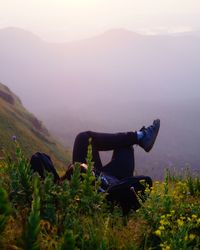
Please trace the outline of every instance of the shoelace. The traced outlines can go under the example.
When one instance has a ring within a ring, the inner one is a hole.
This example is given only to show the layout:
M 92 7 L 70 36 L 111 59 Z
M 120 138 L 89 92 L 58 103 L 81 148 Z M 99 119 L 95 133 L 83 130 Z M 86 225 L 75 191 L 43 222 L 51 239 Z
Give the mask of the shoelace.
M 148 132 L 148 131 L 153 132 L 154 128 L 154 126 L 152 125 L 146 128 L 144 125 L 140 130 L 141 131 L 146 135 Z

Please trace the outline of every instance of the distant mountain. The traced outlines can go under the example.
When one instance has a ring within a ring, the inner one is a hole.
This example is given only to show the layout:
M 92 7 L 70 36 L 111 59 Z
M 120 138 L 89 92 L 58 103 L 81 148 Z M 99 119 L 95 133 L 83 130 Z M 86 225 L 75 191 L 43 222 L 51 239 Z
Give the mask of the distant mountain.
M 158 172 L 167 166 L 176 167 L 181 167 L 188 163 L 198 170 L 200 162 L 199 148 L 200 134 L 198 132 L 200 125 L 200 73 L 199 69 L 200 61 L 200 41 L 199 32 L 191 32 L 181 34 L 148 36 L 121 29 L 108 31 L 101 35 L 92 38 L 74 42 L 60 43 L 47 43 L 31 33 L 20 29 L 10 28 L 9 29 L 0 30 L 0 56 L 1 60 L 0 75 L 1 81 L 7 83 L 22 100 L 25 106 L 45 123 L 50 131 L 66 145 L 72 146 L 75 135 L 82 130 L 92 130 L 110 132 L 139 129 L 143 125 L 147 125 L 156 117 L 162 118 L 161 131 L 154 149 L 149 155 L 137 149 L 136 165 L 140 168 L 153 169 Z
M 0 74 L 2 82 L 6 82 L 21 98 L 27 108 L 37 114 L 46 114 L 49 110 L 57 112 L 66 110 L 84 113 L 84 117 L 91 117 L 91 111 L 97 120 L 99 115 L 104 116 L 106 115 L 104 111 L 98 103 L 110 104 L 112 99 L 112 106 L 116 106 L 122 114 L 124 106 L 136 104 L 141 101 L 152 102 L 156 101 L 161 102 L 179 102 L 186 99 L 192 101 L 199 98 L 200 87 L 199 83 L 200 45 L 200 38 L 194 34 L 182 36 L 166 35 L 153 36 L 141 35 L 123 29 L 110 31 L 96 37 L 75 42 L 71 42 L 59 44 L 45 42 L 33 34 L 24 30 L 13 28 L 0 30 L 0 54 L 1 62 Z M 110 118 L 110 114 L 115 114 L 108 108 L 106 119 Z M 149 94 L 144 96 L 144 91 Z M 98 112 L 98 116 L 94 114 Z M 44 97 L 46 101 L 44 104 Z
M 0 83 L 0 154 L 2 158 L 4 151 L 13 155 L 15 148 L 14 143 L 12 139 L 13 136 L 16 137 L 26 156 L 29 157 L 37 151 L 45 152 L 51 156 L 54 161 L 56 166 L 63 166 L 69 159 L 69 152 L 63 148 L 60 144 L 53 139 L 44 125 L 34 115 L 30 113 L 24 108 L 20 99 L 6 86 Z

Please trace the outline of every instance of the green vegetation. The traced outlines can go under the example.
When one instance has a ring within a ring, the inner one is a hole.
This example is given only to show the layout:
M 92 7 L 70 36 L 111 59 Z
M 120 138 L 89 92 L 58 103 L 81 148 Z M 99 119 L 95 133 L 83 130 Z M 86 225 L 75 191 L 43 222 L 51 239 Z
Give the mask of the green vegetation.
M 3 188 L 0 188 L 0 235 L 4 230 L 8 219 L 8 215 L 9 216 L 11 212 L 11 208 L 10 204 L 8 200 L 7 193 Z
M 98 249 L 102 250 L 113 249 L 164 249 L 175 249 L 191 250 L 200 248 L 200 179 L 188 172 L 183 177 L 172 175 L 168 170 L 164 182 L 154 182 L 153 189 L 146 188 L 147 200 L 145 203 L 141 203 L 141 208 L 135 212 L 131 212 L 127 217 L 123 217 L 119 206 L 112 209 L 108 206 L 104 194 L 97 192 L 99 186 L 99 182 L 95 180 L 92 174 L 91 147 L 89 147 L 87 161 L 89 168 L 85 174 L 80 174 L 80 168 L 77 163 L 71 182 L 66 180 L 59 184 L 54 184 L 52 176 L 49 173 L 44 181 L 40 180 L 39 175 L 31 173 L 29 164 L 22 152 L 18 143 L 14 143 L 16 148 L 16 155 L 14 160 L 8 159 L 1 163 L 0 170 L 0 249 L 57 249 L 62 250 L 67 249 L 83 249 L 88 250 Z
M 35 116 L 27 111 L 23 106 L 19 98 L 14 94 L 4 85 L 0 83 L 0 147 L 0 159 L 2 158 L 5 152 L 14 152 L 14 148 L 13 143 L 11 139 L 16 137 L 21 146 L 24 153 L 27 158 L 28 158 L 37 151 L 44 152 L 52 156 L 55 163 L 57 167 L 61 167 L 69 161 L 70 157 L 70 153 L 66 150 L 57 142 L 50 136 L 47 129 L 43 126 L 42 122 L 38 120 Z
M 40 230 L 40 205 L 39 186 L 39 180 L 37 177 L 33 177 L 33 184 L 34 188 L 33 195 L 32 206 L 30 214 L 28 218 L 27 224 L 25 228 L 24 234 L 23 245 L 23 249 L 32 250 L 38 250 L 39 248 L 39 243 L 38 238 Z

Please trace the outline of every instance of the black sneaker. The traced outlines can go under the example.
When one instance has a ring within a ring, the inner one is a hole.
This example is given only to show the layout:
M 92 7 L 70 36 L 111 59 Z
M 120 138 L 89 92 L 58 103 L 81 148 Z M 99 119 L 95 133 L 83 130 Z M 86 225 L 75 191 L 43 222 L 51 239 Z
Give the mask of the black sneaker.
M 144 127 L 143 127 L 139 130 L 142 131 L 144 134 L 143 138 L 139 140 L 139 141 L 138 145 L 142 147 L 146 152 L 149 152 L 152 148 L 154 144 L 159 131 L 160 125 L 160 120 L 158 119 L 156 120 L 154 120 L 152 125 L 146 128 Z

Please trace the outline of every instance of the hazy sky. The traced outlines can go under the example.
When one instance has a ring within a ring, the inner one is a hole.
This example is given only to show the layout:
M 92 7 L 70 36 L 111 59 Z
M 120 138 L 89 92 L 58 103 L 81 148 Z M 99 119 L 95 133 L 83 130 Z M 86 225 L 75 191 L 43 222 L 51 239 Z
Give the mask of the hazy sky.
M 11 26 L 24 28 L 33 32 L 41 36 L 44 40 L 54 41 L 75 40 L 93 36 L 93 35 L 101 33 L 106 30 L 114 28 L 124 28 L 139 32 L 151 33 L 164 32 L 176 32 L 200 29 L 200 0 L 0 0 L 0 28 Z

